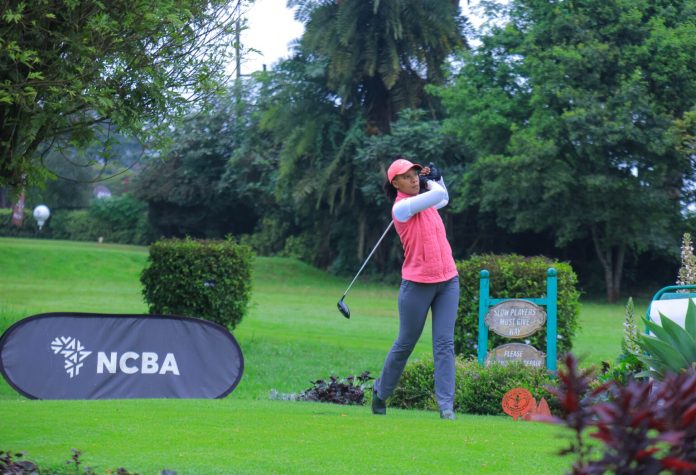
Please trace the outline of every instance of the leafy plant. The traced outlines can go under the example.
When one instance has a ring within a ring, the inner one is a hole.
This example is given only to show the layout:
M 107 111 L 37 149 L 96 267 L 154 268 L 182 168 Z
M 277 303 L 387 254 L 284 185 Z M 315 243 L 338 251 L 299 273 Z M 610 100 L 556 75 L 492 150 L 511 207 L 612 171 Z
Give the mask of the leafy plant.
M 368 385 L 369 381 L 375 379 L 370 376 L 370 371 L 366 371 L 357 376 L 351 375 L 345 378 L 338 378 L 337 376 L 331 375 L 328 380 L 320 379 L 311 382 L 312 386 L 301 393 L 297 399 L 300 400 L 332 403 L 346 405 L 363 405 L 365 402 L 365 390 Z
M 631 379 L 625 386 L 612 380 L 591 392 L 590 388 L 592 377 L 591 369 L 580 371 L 574 357 L 569 353 L 565 358 L 565 367 L 558 370 L 558 384 L 550 389 L 557 397 L 562 410 L 561 417 L 537 417 L 535 419 L 565 425 L 574 433 L 570 445 L 561 451 L 561 455 L 575 454 L 576 459 L 570 471 L 574 474 L 658 474 L 666 470 L 678 474 L 692 473 L 696 468 L 696 367 L 683 372 L 666 374 L 663 382 Z M 600 447 L 588 443 L 587 435 L 602 442 Z
M 622 352 L 612 366 L 607 362 L 602 362 L 602 373 L 599 377 L 599 382 L 603 383 L 609 380 L 614 380 L 622 384 L 626 384 L 631 376 L 635 375 L 646 369 L 645 364 L 640 360 L 642 351 L 639 342 L 640 337 L 638 328 L 635 322 L 635 310 L 632 298 L 629 297 L 625 309 L 624 329 L 623 340 L 621 346 Z
M 641 355 L 640 359 L 647 365 L 649 369 L 638 374 L 641 376 L 650 376 L 660 380 L 664 379 L 668 372 L 678 373 L 696 364 L 696 307 L 692 299 L 688 299 L 688 305 L 683 328 L 660 312 L 662 326 L 652 321 L 645 320 L 646 326 L 654 335 L 640 335 L 639 345 L 649 355 Z

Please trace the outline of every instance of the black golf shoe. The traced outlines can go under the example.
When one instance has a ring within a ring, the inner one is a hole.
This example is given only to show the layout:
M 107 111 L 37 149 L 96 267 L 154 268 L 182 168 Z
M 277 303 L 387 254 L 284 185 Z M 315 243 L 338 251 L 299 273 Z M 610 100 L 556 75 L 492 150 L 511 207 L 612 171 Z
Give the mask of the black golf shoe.
M 381 399 L 377 394 L 378 393 L 373 392 L 372 399 L 372 403 L 371 407 L 372 409 L 372 413 L 376 415 L 386 415 L 386 401 Z

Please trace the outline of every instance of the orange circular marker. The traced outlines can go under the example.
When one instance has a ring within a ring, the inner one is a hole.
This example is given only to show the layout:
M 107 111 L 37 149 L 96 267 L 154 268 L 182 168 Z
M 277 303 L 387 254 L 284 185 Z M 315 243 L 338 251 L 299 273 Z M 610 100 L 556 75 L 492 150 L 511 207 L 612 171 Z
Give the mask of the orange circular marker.
M 516 421 L 518 417 L 522 416 L 527 413 L 535 407 L 536 402 L 531 393 L 526 388 L 513 388 L 504 395 L 502 401 L 502 407 L 505 413 L 511 416 Z

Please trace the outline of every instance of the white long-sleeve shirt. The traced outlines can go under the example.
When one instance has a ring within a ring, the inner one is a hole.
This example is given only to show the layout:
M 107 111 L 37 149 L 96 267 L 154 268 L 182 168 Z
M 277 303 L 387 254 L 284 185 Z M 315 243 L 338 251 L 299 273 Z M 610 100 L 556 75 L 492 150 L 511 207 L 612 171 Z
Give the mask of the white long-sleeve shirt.
M 400 222 L 406 222 L 417 213 L 431 207 L 439 209 L 447 205 L 449 198 L 447 190 L 444 183 L 444 179 L 441 177 L 439 181 L 430 180 L 426 183 L 428 191 L 399 201 L 395 203 L 392 209 L 393 215 L 396 220 Z

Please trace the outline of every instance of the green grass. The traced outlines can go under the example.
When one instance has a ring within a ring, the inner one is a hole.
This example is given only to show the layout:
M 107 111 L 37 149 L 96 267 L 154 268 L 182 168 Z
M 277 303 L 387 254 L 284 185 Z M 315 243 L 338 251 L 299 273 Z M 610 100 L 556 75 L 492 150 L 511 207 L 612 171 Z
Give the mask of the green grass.
M 353 318 L 345 320 L 335 307 L 348 282 L 288 258 L 257 258 L 255 263 L 252 301 L 249 312 L 234 333 L 245 355 L 245 372 L 238 388 L 225 400 L 27 401 L 16 394 L 6 383 L 0 382 L 0 449 L 26 450 L 31 458 L 46 466 L 59 466 L 75 447 L 83 451 L 85 462 L 102 470 L 122 466 L 148 475 L 166 467 L 182 473 L 287 473 L 352 472 L 411 473 L 560 473 L 568 467 L 568 462 L 552 454 L 562 445 L 557 428 L 540 424 L 515 423 L 509 418 L 461 415 L 453 424 L 444 423 L 432 412 L 390 410 L 387 418 L 372 417 L 368 408 L 268 401 L 269 391 L 296 392 L 307 388 L 311 380 L 331 374 L 346 375 L 369 370 L 377 374 L 397 331 L 396 286 L 357 283 L 347 298 Z M 147 250 L 141 247 L 0 238 L 0 331 L 22 317 L 49 311 L 69 311 L 114 313 L 146 313 L 138 278 L 147 258 Z M 586 364 L 613 359 L 619 354 L 622 335 L 623 306 L 584 302 L 581 312 L 581 329 L 575 339 L 576 353 L 586 356 Z M 430 355 L 431 331 L 427 328 L 413 356 Z
M 614 304 L 610 304 L 594 302 L 584 302 L 581 307 L 580 318 L 581 327 L 574 338 L 573 353 L 580 358 L 585 365 L 590 364 L 598 364 L 602 361 L 613 362 L 620 353 L 623 336 L 623 325 L 625 317 L 625 302 Z M 641 319 L 645 314 L 649 302 L 644 300 L 635 301 L 634 320 L 638 326 L 642 328 Z
M 446 423 L 425 412 L 397 410 L 382 418 L 371 416 L 365 408 L 305 403 L 235 400 L 214 401 L 170 400 L 132 401 L 13 401 L 4 403 L 4 413 L 31 413 L 32 418 L 26 418 L 11 430 L 0 429 L 3 442 L 29 449 L 38 463 L 49 466 L 68 457 L 72 446 L 83 450 L 85 462 L 100 471 L 122 465 L 142 473 L 153 474 L 164 468 L 175 469 L 181 474 L 261 473 L 508 473 L 512 466 L 521 473 L 554 474 L 561 473 L 568 464 L 552 453 L 563 444 L 556 438 L 559 428 L 535 423 L 514 422 L 509 418 L 474 416 L 463 417 L 453 423 Z

